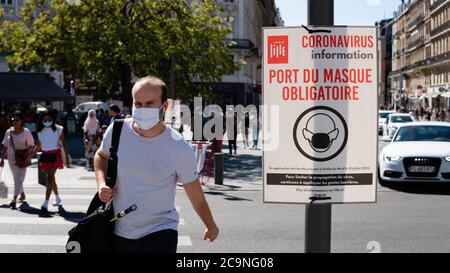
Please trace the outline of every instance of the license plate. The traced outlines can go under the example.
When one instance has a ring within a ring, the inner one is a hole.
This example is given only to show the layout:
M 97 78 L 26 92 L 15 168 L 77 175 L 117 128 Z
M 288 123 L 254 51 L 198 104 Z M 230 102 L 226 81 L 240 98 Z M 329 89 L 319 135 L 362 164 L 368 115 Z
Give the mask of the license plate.
M 431 173 L 435 172 L 435 167 L 433 166 L 410 166 L 409 168 L 409 172 L 416 173 Z

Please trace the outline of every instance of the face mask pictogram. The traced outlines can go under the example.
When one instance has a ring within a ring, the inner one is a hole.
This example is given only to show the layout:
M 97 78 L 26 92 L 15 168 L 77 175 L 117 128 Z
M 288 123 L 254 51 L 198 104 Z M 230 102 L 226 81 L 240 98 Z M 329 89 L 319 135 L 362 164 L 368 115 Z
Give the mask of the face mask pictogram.
M 305 129 L 303 129 L 303 136 L 309 143 L 314 151 L 321 153 L 325 153 L 332 147 L 333 141 L 337 139 L 339 135 L 339 131 L 336 127 L 335 123 L 332 118 L 325 114 L 318 114 L 313 116 L 309 119 Z M 321 124 L 321 130 L 317 131 L 312 125 L 316 123 L 317 124 Z

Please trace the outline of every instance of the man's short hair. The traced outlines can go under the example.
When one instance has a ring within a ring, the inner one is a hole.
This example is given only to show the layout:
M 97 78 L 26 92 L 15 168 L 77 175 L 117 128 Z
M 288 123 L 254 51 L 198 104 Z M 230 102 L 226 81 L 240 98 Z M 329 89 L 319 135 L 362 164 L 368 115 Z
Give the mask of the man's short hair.
M 113 104 L 112 105 L 111 104 L 109 108 L 112 112 L 113 111 L 117 113 L 120 113 L 121 111 L 119 107 L 117 105 Z
M 137 81 L 134 86 L 133 89 L 134 90 L 136 86 L 140 87 L 146 85 L 146 86 L 155 87 L 159 87 L 162 89 L 161 102 L 162 103 L 166 102 L 168 97 L 168 90 L 167 86 L 162 79 L 159 78 L 154 76 L 149 76 L 142 78 Z

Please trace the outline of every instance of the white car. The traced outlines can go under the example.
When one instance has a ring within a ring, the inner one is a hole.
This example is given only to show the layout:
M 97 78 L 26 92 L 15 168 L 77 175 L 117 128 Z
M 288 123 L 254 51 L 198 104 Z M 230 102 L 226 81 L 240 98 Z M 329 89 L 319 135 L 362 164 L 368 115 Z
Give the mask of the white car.
M 104 102 L 85 102 L 80 104 L 73 110 L 73 114 L 74 113 L 76 119 L 78 120 L 86 113 L 90 110 L 92 110 L 96 111 L 102 109 L 105 111 L 109 111 L 109 107 L 108 103 Z
M 404 114 L 396 113 L 394 114 L 389 114 L 386 120 L 385 127 L 385 131 L 384 135 L 390 138 L 392 138 L 396 132 L 399 127 L 405 123 L 413 122 L 414 120 L 410 114 Z
M 379 167 L 378 174 L 380 184 L 384 186 L 390 182 L 445 182 L 450 183 L 450 123 L 426 122 L 416 122 L 402 125 L 398 130 L 391 142 L 381 152 L 379 156 Z
M 384 133 L 385 129 L 385 125 L 387 118 L 389 115 L 390 114 L 394 114 L 397 112 L 393 110 L 380 110 L 379 113 L 379 118 L 378 122 L 379 126 L 379 134 L 381 135 Z

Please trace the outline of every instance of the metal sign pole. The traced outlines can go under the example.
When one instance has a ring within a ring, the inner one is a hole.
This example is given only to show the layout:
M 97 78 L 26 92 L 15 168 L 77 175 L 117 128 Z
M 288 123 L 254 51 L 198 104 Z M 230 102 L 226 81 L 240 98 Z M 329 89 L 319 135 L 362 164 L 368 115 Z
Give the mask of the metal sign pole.
M 332 208 L 331 204 L 312 204 L 306 205 L 305 212 L 305 253 L 330 253 L 331 249 L 331 226 Z M 308 0 L 308 25 L 313 26 L 334 26 L 334 0 Z

